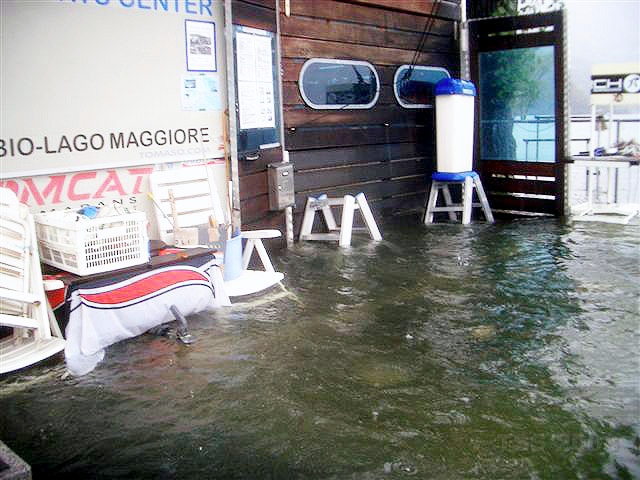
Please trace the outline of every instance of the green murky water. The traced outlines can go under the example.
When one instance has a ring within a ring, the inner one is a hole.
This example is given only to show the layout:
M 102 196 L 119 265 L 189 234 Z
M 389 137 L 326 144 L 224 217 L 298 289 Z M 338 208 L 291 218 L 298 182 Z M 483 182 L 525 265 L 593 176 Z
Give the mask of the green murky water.
M 530 220 L 486 226 L 435 225 L 425 229 L 412 217 L 383 226 L 385 241 L 377 245 L 355 238 L 353 248 L 342 252 L 335 244 L 307 243 L 273 256 L 275 265 L 286 274 L 287 296 L 277 292 L 249 303 L 189 319 L 198 343 L 186 348 L 169 338 L 146 335 L 109 347 L 104 361 L 87 377 L 61 379 L 65 366 L 57 361 L 0 380 L 0 438 L 33 466 L 34 478 L 231 479 L 579 479 L 640 478 L 640 313 L 640 227 L 599 224 L 564 225 L 553 220 Z

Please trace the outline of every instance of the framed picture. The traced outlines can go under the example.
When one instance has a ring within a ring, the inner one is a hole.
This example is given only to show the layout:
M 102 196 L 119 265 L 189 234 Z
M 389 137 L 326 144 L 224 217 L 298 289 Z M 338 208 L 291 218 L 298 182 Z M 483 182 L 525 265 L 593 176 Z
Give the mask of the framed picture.
M 185 37 L 186 57 L 187 71 L 200 72 L 217 72 L 215 29 L 215 23 L 211 22 L 194 20 L 185 20 Z

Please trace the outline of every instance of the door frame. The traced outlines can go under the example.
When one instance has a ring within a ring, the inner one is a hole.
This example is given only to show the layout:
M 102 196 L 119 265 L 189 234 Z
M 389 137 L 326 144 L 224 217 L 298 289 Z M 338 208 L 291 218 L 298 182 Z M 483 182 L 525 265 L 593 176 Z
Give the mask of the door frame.
M 561 216 L 565 214 L 565 201 L 567 188 L 565 162 L 567 149 L 568 117 L 566 83 L 566 61 L 565 18 L 563 10 L 541 14 L 469 20 L 469 46 L 470 76 L 480 92 L 479 77 L 479 54 L 484 52 L 544 46 L 554 46 L 555 93 L 555 163 L 541 162 L 511 161 L 488 159 L 482 160 L 480 156 L 480 102 L 475 102 L 475 164 L 482 178 L 493 209 L 514 214 L 543 214 Z

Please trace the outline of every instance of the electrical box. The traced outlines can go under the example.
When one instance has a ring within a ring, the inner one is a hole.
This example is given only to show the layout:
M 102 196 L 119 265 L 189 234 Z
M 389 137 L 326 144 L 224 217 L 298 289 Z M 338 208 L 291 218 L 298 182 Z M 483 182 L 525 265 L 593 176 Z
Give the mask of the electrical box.
M 268 171 L 269 205 L 270 210 L 276 211 L 284 209 L 295 204 L 293 170 L 293 164 L 289 163 L 281 162 L 282 163 L 268 164 Z

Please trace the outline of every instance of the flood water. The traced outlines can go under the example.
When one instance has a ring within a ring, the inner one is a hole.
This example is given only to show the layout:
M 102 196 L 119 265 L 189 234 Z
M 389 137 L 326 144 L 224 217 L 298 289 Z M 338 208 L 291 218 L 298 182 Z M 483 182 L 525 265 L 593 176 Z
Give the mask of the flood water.
M 420 226 L 418 218 L 406 217 L 381 226 L 385 240 L 377 245 L 356 236 L 351 250 L 320 242 L 306 243 L 273 255 L 274 264 L 285 276 L 286 293 L 278 290 L 245 304 L 190 318 L 191 332 L 198 342 L 186 348 L 172 338 L 145 335 L 108 347 L 104 361 L 86 377 L 60 379 L 65 369 L 60 359 L 0 380 L 0 438 L 33 467 L 34 478 L 215 479 L 579 479 L 640 478 L 640 227 L 592 223 L 564 224 L 555 220 L 524 220 L 494 224 Z

